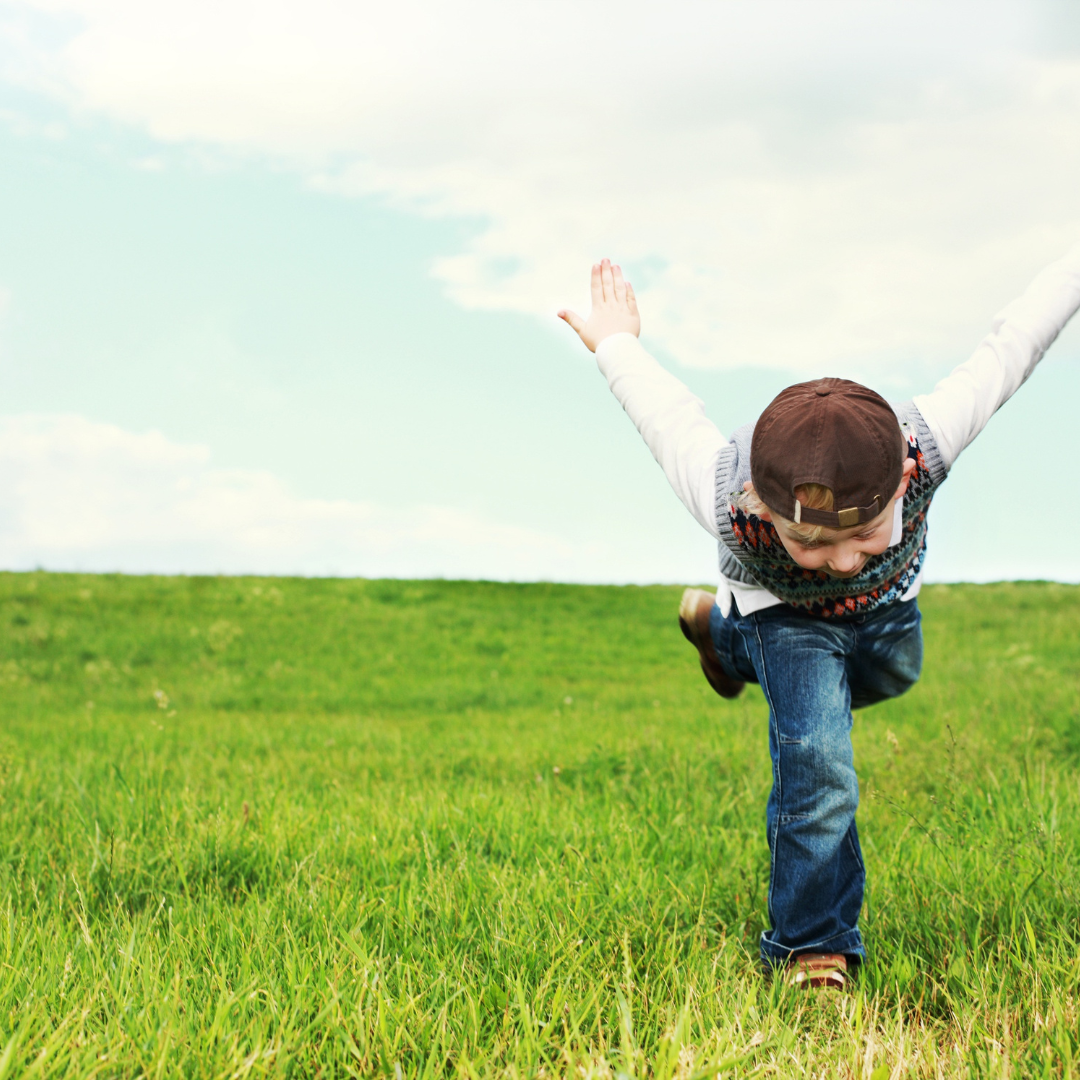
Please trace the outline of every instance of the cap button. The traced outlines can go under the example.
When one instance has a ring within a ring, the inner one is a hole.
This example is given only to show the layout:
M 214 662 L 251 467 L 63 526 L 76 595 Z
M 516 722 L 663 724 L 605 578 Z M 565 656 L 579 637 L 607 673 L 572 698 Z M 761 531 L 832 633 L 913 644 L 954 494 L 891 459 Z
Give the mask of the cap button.
M 816 395 L 822 397 L 830 395 L 830 388 L 826 387 L 819 387 L 815 389 Z

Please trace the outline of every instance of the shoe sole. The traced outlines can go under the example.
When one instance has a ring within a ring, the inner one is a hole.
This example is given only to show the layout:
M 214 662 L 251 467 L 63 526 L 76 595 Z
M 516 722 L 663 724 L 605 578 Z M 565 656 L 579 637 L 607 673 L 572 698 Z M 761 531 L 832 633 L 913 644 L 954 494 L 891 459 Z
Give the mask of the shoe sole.
M 804 954 L 790 961 L 788 968 L 788 985 L 802 989 L 832 989 L 843 990 L 847 984 L 848 965 L 844 956 L 833 954 Z

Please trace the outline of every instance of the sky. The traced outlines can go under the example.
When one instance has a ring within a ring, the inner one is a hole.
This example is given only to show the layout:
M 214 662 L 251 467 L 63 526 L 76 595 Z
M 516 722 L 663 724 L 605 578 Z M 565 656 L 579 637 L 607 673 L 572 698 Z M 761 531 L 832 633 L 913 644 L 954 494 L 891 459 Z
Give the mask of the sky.
M 375 3 L 38 0 L 0 4 L 0 568 L 187 573 L 282 573 L 624 582 L 716 580 L 715 542 L 683 510 L 583 347 L 554 314 L 563 305 L 587 312 L 589 265 L 606 254 L 622 264 L 639 294 L 645 346 L 701 396 L 722 432 L 752 420 L 785 384 L 823 374 L 857 378 L 897 401 L 925 391 L 976 348 L 996 312 L 1080 238 L 1080 7 L 1074 2 L 699 2 Z M 1060 484 L 1080 455 L 1080 319 L 955 467 L 932 507 L 927 577 L 937 581 L 1043 577 L 1080 581 L 1080 509 Z

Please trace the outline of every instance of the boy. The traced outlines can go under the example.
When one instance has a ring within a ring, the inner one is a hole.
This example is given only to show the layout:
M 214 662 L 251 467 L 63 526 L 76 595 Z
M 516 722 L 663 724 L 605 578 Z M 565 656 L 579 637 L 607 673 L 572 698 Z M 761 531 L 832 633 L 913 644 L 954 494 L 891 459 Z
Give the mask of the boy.
M 977 351 L 926 395 L 892 407 L 866 386 L 840 379 L 818 379 L 787 388 L 758 417 L 727 440 L 705 416 L 701 402 L 645 352 L 637 340 L 640 324 L 633 288 L 607 259 L 592 268 L 592 311 L 587 321 L 567 310 L 559 313 L 593 353 L 612 390 L 638 429 L 684 505 L 719 542 L 721 579 L 717 596 L 688 588 L 680 604 L 679 625 L 697 651 L 708 683 L 723 697 L 736 697 L 747 681 L 760 683 L 769 706 L 773 783 L 766 814 L 771 861 L 768 906 L 770 928 L 761 934 L 761 958 L 768 967 L 788 963 L 794 984 L 843 987 L 848 967 L 866 956 L 858 925 L 866 878 L 854 819 L 859 795 L 850 736 L 851 710 L 904 693 L 919 677 L 923 653 L 917 596 L 926 544 L 926 510 L 955 459 L 1028 376 L 1080 304 L 1080 243 L 1036 278 L 1024 295 L 1001 313 Z

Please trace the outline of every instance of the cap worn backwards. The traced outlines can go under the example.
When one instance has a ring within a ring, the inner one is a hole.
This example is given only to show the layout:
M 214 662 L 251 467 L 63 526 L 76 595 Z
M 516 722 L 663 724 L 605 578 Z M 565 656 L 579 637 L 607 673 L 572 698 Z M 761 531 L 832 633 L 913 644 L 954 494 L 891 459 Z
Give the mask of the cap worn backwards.
M 791 520 L 835 528 L 846 528 L 871 521 L 885 510 L 902 477 L 905 448 L 896 414 L 881 396 L 859 383 L 839 378 L 823 378 L 787 387 L 770 403 L 756 423 L 751 442 L 751 477 L 757 494 L 772 511 Z M 794 492 L 798 486 L 811 483 L 821 485 L 833 491 L 835 510 L 810 509 L 801 505 Z

